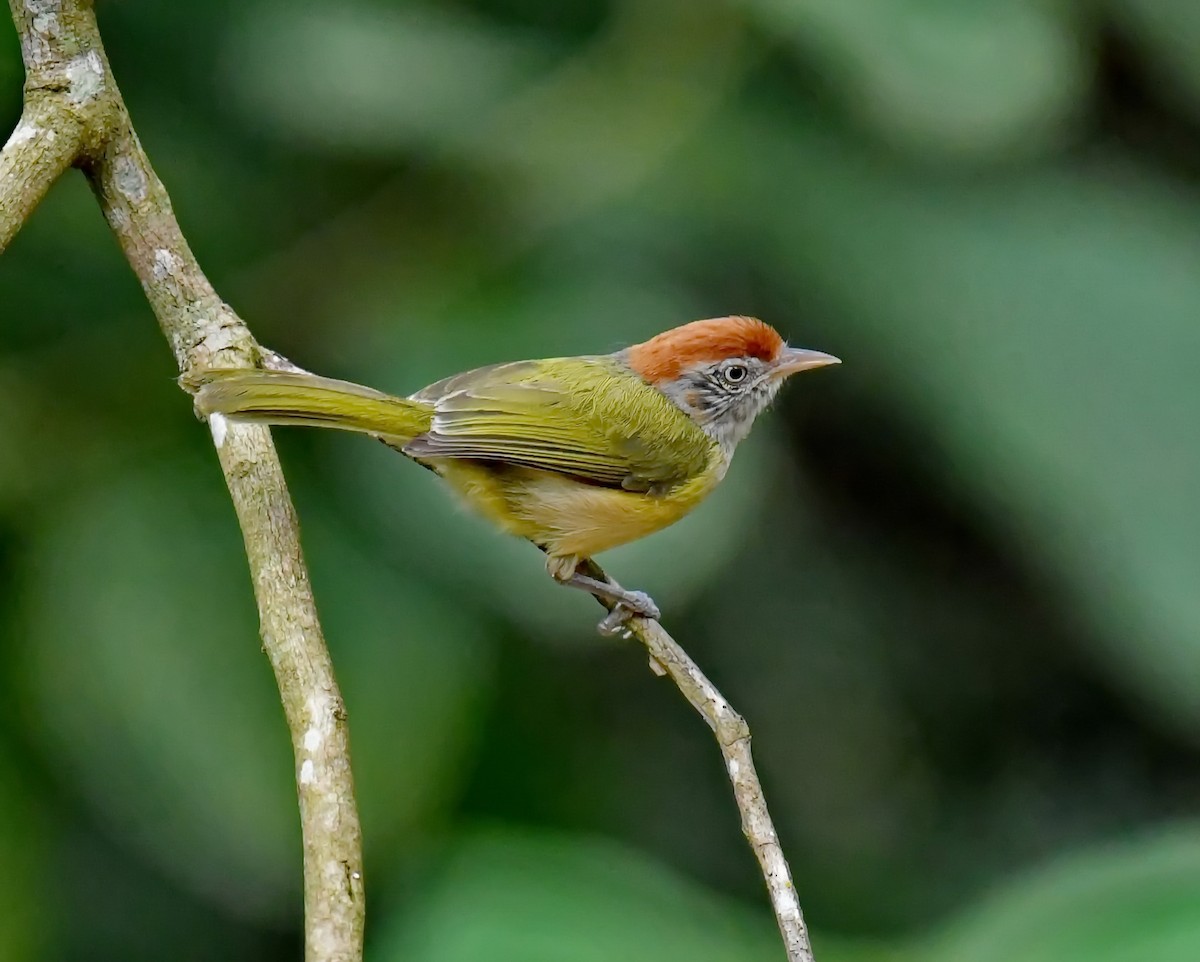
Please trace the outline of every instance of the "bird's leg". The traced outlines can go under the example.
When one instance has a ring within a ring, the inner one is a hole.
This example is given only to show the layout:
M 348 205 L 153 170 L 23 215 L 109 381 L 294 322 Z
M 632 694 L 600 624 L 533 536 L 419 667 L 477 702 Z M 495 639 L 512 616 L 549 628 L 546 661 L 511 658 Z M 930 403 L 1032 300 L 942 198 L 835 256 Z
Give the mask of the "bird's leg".
M 587 591 L 599 598 L 614 605 L 628 610 L 627 616 L 637 615 L 656 620 L 660 617 L 660 610 L 649 595 L 645 592 L 625 589 L 611 582 L 604 582 L 575 572 L 570 579 L 562 584 Z
M 661 617 L 660 609 L 646 592 L 626 590 L 610 579 L 603 580 L 580 573 L 577 569 L 582 560 L 574 557 L 565 558 L 547 554 L 547 571 L 562 585 L 587 591 L 611 607 L 610 612 L 598 625 L 602 634 L 615 634 L 632 617 L 638 616 L 657 620 Z

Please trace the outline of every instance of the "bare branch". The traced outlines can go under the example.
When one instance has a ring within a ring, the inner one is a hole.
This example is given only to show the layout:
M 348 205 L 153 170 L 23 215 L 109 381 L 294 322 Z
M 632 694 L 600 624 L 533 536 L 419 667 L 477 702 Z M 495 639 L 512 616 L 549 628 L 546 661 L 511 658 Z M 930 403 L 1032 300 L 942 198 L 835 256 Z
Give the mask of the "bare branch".
M 627 623 L 628 630 L 647 649 L 654 672 L 668 675 L 689 702 L 705 720 L 716 736 L 741 817 L 743 832 L 760 866 L 772 906 L 786 949 L 789 962 L 814 962 L 810 941 L 790 870 L 780 844 L 752 758 L 750 730 L 744 718 L 738 714 L 687 653 L 658 622 L 635 617 Z M 612 582 L 595 562 L 587 561 L 585 566 L 590 577 Z
M 138 140 L 108 64 L 89 0 L 9 0 L 26 64 L 25 114 L 0 156 L 0 251 L 9 242 L 59 175 L 72 164 L 85 170 L 106 218 L 144 290 L 183 373 L 207 367 L 251 367 L 264 355 L 242 320 L 222 302 L 200 268 L 181 231 L 167 195 Z M 297 520 L 268 430 L 263 427 L 227 424 L 222 420 L 211 424 L 218 455 L 242 530 L 259 611 L 263 646 L 273 667 L 293 743 L 304 849 L 306 957 L 311 962 L 356 962 L 361 959 L 365 908 L 359 822 L 354 798 L 345 710 L 321 631 L 300 544 Z

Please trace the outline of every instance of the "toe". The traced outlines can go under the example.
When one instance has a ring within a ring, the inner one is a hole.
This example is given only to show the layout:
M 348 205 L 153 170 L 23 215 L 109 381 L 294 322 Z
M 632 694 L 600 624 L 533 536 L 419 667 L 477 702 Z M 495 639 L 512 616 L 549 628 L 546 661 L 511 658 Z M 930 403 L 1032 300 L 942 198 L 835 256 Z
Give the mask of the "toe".
M 659 608 L 650 596 L 644 592 L 638 591 L 628 592 L 628 607 L 637 614 L 653 620 L 658 620 L 661 614 Z
M 633 614 L 630 610 L 623 605 L 617 605 L 604 619 L 599 622 L 597 627 L 600 634 L 606 636 L 613 636 L 621 634 L 626 630 L 626 624 Z

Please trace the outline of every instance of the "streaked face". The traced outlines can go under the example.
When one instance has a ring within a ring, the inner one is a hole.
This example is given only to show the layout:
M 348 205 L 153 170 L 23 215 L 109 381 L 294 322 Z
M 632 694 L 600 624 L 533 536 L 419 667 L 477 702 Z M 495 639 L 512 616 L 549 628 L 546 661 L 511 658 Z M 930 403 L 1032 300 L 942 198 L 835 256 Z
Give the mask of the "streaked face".
M 663 391 L 720 445 L 727 458 L 731 457 L 738 443 L 748 435 L 755 420 L 771 403 L 785 380 L 799 371 L 840 363 L 838 359 L 825 353 L 783 345 L 770 360 L 754 356 L 742 356 L 695 364 L 681 373 L 678 378 L 662 386 Z
M 697 365 L 663 388 L 665 393 L 721 446 L 727 457 L 731 456 L 738 443 L 748 435 L 756 417 L 769 406 L 783 382 L 783 377 L 775 376 L 774 365 L 754 357 L 741 357 Z

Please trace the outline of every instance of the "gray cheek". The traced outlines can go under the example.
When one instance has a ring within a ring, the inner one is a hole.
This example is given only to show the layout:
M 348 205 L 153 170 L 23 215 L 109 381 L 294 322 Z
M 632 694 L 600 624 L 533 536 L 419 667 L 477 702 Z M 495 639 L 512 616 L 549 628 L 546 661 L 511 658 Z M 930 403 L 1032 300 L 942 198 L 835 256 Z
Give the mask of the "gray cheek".
M 673 384 L 668 384 L 662 389 L 680 410 L 694 418 L 698 422 L 706 421 L 712 412 L 707 406 L 710 400 L 702 385 L 689 380 L 683 380 Z M 697 397 L 698 404 L 691 403 L 690 397 Z
M 742 405 L 735 405 L 723 416 L 710 422 L 705 429 L 721 447 L 727 459 L 731 458 L 738 444 L 747 436 L 754 421 L 754 411 Z
M 728 445 L 730 450 L 747 437 L 751 430 L 756 419 L 769 405 L 776 393 L 773 385 L 767 384 L 759 387 L 745 397 L 738 400 L 729 413 L 731 415 L 726 419 L 727 427 L 723 443 Z

